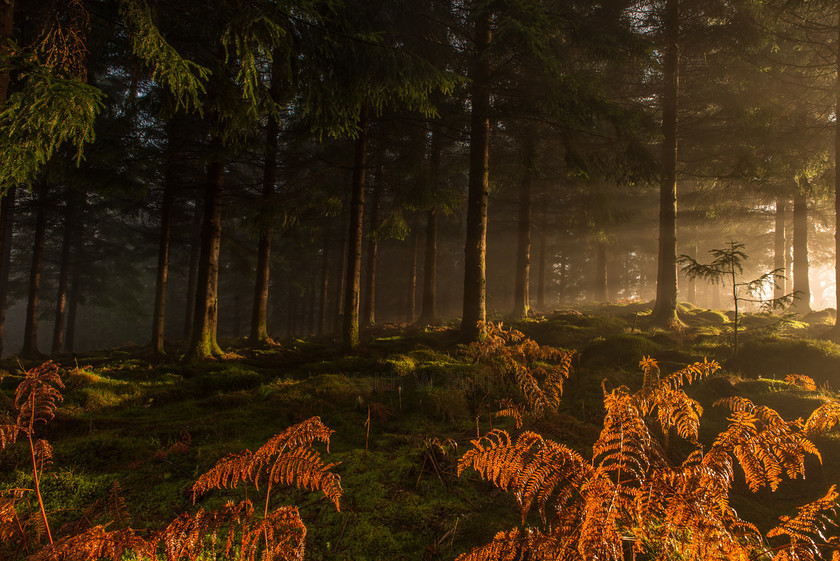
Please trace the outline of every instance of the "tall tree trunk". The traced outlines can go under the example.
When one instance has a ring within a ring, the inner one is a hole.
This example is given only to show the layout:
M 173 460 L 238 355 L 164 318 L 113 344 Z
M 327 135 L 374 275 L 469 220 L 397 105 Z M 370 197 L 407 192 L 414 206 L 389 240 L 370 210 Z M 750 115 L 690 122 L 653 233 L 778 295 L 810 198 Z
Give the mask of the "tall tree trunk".
M 27 357 L 37 357 L 41 355 L 38 349 L 37 337 L 38 323 L 38 313 L 40 294 L 41 278 L 47 223 L 47 214 L 49 187 L 46 180 L 42 179 L 39 186 L 36 225 L 29 281 L 29 293 L 26 314 L 23 345 L 20 355 Z
M 190 346 L 187 355 L 187 360 L 199 360 L 222 353 L 217 341 L 218 311 L 218 291 L 219 255 L 221 238 L 222 200 L 224 185 L 225 165 L 217 153 L 221 150 L 221 141 L 215 137 L 210 146 L 211 158 L 208 168 L 204 204 L 200 255 L 197 276 L 194 321 Z
M 347 251 L 349 243 L 346 236 L 349 226 L 349 197 L 347 196 L 352 189 L 352 175 L 347 185 L 342 206 L 342 218 L 339 236 L 337 237 L 338 247 L 335 277 L 336 281 L 333 302 L 333 331 L 337 333 L 343 328 L 343 315 L 347 257 Z
M 415 225 L 412 229 L 412 244 L 411 253 L 409 259 L 409 270 L 407 287 L 406 316 L 407 323 L 413 323 L 416 315 L 416 297 L 417 275 L 417 257 L 419 252 L 420 238 L 418 229 Z
M 317 333 L 320 336 L 325 335 L 328 313 L 329 274 L 331 235 L 330 236 L 332 220 L 328 220 L 324 232 L 323 252 L 322 258 L 319 305 L 319 311 Z
M 560 272 L 557 295 L 557 302 L 558 306 L 562 306 L 565 303 L 568 296 L 567 292 L 568 288 L 568 274 L 567 270 L 568 260 L 567 252 L 565 250 L 561 250 L 560 255 Z
M 84 256 L 84 227 L 85 221 L 84 216 L 87 199 L 87 192 L 83 188 L 79 195 L 79 207 L 76 212 L 78 217 L 73 231 L 72 248 L 72 270 L 67 309 L 67 323 L 65 341 L 64 345 L 66 352 L 71 353 L 75 352 L 76 336 L 76 327 L 78 323 L 78 309 L 82 295 L 82 275 Z
M 787 217 L 786 199 L 779 197 L 776 202 L 774 242 L 774 268 L 778 270 L 782 277 L 775 280 L 774 297 L 779 298 L 783 296 L 787 293 L 786 263 L 786 236 L 785 225 Z
M 16 189 L 14 187 L 10 187 L 8 192 L 0 200 L 0 358 L 2 355 L 4 347 L 5 323 L 7 304 L 7 298 L 9 282 L 11 261 L 11 251 L 13 231 L 13 222 L 11 217 L 13 213 Z
M 809 271 L 807 238 L 808 234 L 807 201 L 806 189 L 807 185 L 806 180 L 801 180 L 795 192 L 793 214 L 793 270 L 794 290 L 797 298 L 794 305 L 794 309 L 797 313 L 804 314 L 810 311 L 810 294 Z
M 686 294 L 687 301 L 694 305 L 697 305 L 697 282 L 695 278 L 689 278 L 687 282 L 687 296 Z M 692 241 L 688 249 L 688 255 L 696 260 L 698 251 L 696 242 Z
M 270 114 L 267 126 L 264 156 L 262 202 L 260 216 L 260 231 L 256 277 L 253 299 L 249 341 L 252 345 L 268 341 L 267 320 L 267 308 L 270 272 L 271 234 L 271 215 L 269 211 L 271 199 L 275 192 L 277 160 L 277 142 L 279 134 L 279 123 L 275 116 Z M 274 79 L 271 86 L 274 87 Z
M 182 337 L 184 341 L 189 341 L 191 337 L 193 327 L 195 310 L 195 299 L 197 279 L 197 275 L 201 246 L 201 231 L 202 207 L 196 200 L 191 227 L 191 238 L 186 291 L 186 305 Z
M 543 211 L 541 215 L 538 238 L 539 240 L 538 265 L 537 294 L 537 302 L 536 306 L 539 311 L 545 311 L 546 306 L 545 299 L 545 288 L 547 279 L 546 272 L 546 229 L 545 212 Z
M 530 307 L 530 262 L 531 240 L 531 199 L 533 176 L 535 166 L 536 152 L 532 135 L 526 134 L 523 144 L 523 177 L 520 186 L 518 225 L 517 234 L 517 250 L 515 276 L 514 308 L 512 314 L 513 318 L 522 318 L 527 317 Z
M 376 274 L 378 250 L 378 235 L 380 202 L 384 183 L 382 158 L 383 147 L 380 142 L 377 149 L 376 164 L 376 171 L 372 195 L 368 232 L 367 256 L 365 282 L 365 296 L 361 322 L 364 327 L 375 323 Z
M 425 236 L 425 245 L 423 279 L 423 293 L 420 317 L 418 321 L 422 325 L 436 322 L 437 308 L 437 257 L 438 213 L 434 202 L 432 207 L 427 213 Z M 440 128 L 437 124 L 432 127 L 432 134 L 429 161 L 430 170 L 429 185 L 434 200 L 437 192 L 440 172 L 442 145 Z
M 175 171 L 177 151 L 176 130 L 174 120 L 169 120 L 167 157 L 162 206 L 156 284 L 155 301 L 153 313 L 151 346 L 154 353 L 165 354 L 165 336 L 166 296 L 168 281 L 172 224 L 175 202 L 176 179 Z
M 461 333 L 464 341 L 474 341 L 484 336 L 486 316 L 486 254 L 487 206 L 489 191 L 489 132 L 490 96 L 490 67 L 486 55 L 492 39 L 492 14 L 486 7 L 482 7 L 487 12 L 477 14 L 475 29 L 475 47 L 476 51 L 471 74 L 472 82 L 470 98 L 471 114 L 468 204 L 465 251 L 465 269 Z
M 834 125 L 835 143 L 835 175 L 834 179 L 835 211 L 835 308 L 835 321 L 836 331 L 840 331 L 840 232 L 837 231 L 840 227 L 840 119 L 837 118 L 840 114 L 840 10 L 838 10 L 837 31 L 837 40 L 834 53 L 836 70 L 835 99 L 835 121 Z
M 606 242 L 602 240 L 598 240 L 596 248 L 595 286 L 594 295 L 594 299 L 599 302 L 606 302 L 608 297 L 607 252 Z
M 359 135 L 355 143 L 353 177 L 350 204 L 349 227 L 347 239 L 347 262 L 345 284 L 343 331 L 343 344 L 345 349 L 355 349 L 358 345 L 360 340 L 359 329 L 359 311 L 361 262 L 363 235 L 364 196 L 367 158 L 368 130 L 368 106 L 364 101 L 359 120 Z
M 55 317 L 51 354 L 61 353 L 64 349 L 66 307 L 68 294 L 68 286 L 71 264 L 71 251 L 73 243 L 74 232 L 78 227 L 76 223 L 76 215 L 79 194 L 75 192 L 70 192 L 67 198 L 67 204 L 65 208 L 64 227 L 59 267 L 59 273 L 56 302 Z
M 5 322 L 12 233 L 10 217 L 10 210 L 14 205 L 14 187 L 10 187 L 7 193 L 0 193 L 0 346 L 0 356 L 2 356 L 5 330 Z M 15 0 L 7 0 L 0 4 L 0 54 L 7 54 L 9 50 L 8 44 L 13 37 L 14 8 Z M 4 107 L 7 100 L 10 75 L 8 70 L 0 71 L 0 112 Z
M 669 326 L 677 321 L 677 285 L 676 262 L 677 246 L 676 231 L 677 193 L 677 94 L 679 83 L 679 56 L 678 45 L 680 18 L 679 0 L 667 0 L 665 5 L 664 24 L 664 55 L 663 74 L 664 82 L 662 104 L 663 119 L 662 126 L 663 137 L 662 154 L 662 181 L 660 187 L 659 246 L 658 257 L 657 292 L 653 316 L 656 323 L 663 326 Z

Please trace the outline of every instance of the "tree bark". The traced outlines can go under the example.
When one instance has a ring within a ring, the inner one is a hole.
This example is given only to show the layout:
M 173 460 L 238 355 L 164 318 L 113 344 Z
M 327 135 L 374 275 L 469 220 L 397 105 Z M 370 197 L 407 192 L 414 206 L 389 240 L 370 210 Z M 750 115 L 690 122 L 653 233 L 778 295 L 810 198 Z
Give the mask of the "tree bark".
M 810 312 L 810 293 L 808 251 L 807 241 L 808 231 L 806 181 L 801 179 L 794 195 L 793 222 L 793 270 L 794 290 L 796 297 L 793 308 L 797 313 L 804 314 Z
M 58 283 L 56 301 L 55 318 L 51 354 L 61 353 L 64 349 L 66 307 L 68 294 L 68 284 L 71 265 L 71 251 L 74 232 L 78 227 L 76 223 L 76 214 L 78 203 L 78 193 L 72 191 L 68 196 L 64 219 L 64 228 L 60 258 Z
M 432 134 L 429 161 L 430 172 L 429 177 L 429 187 L 433 201 L 432 206 L 427 212 L 426 223 L 423 280 L 423 293 L 420 317 L 418 321 L 421 324 L 430 324 L 436 322 L 437 306 L 437 276 L 438 214 L 435 201 L 440 173 L 442 146 L 440 127 L 435 124 L 432 128 Z
M 485 335 L 486 309 L 486 254 L 487 206 L 489 191 L 489 128 L 490 100 L 490 65 L 486 57 L 492 38 L 492 14 L 488 11 L 478 15 L 475 26 L 475 57 L 471 74 L 472 82 L 470 98 L 471 104 L 471 116 L 467 229 L 465 248 L 465 269 L 461 333 L 464 341 L 476 341 Z
M 194 320 L 195 306 L 195 298 L 198 266 L 199 262 L 201 243 L 201 231 L 202 207 L 196 200 L 191 227 L 192 240 L 190 244 L 190 254 L 188 266 L 188 271 L 186 291 L 186 305 L 182 337 L 184 341 L 189 341 L 191 337 Z
M 12 186 L 7 193 L 0 200 L 0 357 L 2 356 L 4 345 L 5 322 L 7 307 L 7 298 L 9 282 L 11 261 L 11 251 L 13 231 L 13 222 L 11 217 L 13 213 L 16 189 Z
M 382 150 L 381 143 L 379 143 L 376 160 L 376 171 L 372 195 L 368 232 L 367 256 L 365 282 L 365 296 L 361 322 L 363 326 L 373 325 L 375 321 L 376 273 L 378 250 L 378 235 L 380 202 L 384 183 L 383 175 Z
M 522 318 L 527 317 L 530 307 L 530 262 L 531 240 L 531 197 L 536 155 L 533 138 L 530 134 L 526 134 L 523 144 L 523 177 L 520 186 L 519 208 L 517 238 L 517 250 L 515 276 L 514 308 L 512 314 L 513 318 Z
M 545 300 L 546 272 L 546 227 L 545 214 L 543 210 L 541 217 L 538 236 L 539 242 L 538 263 L 537 296 L 537 301 L 536 306 L 539 311 L 544 311 L 546 307 Z
M 14 205 L 14 187 L 10 187 L 8 193 L 0 193 L 0 346 L 0 357 L 4 347 L 3 342 L 5 331 L 5 322 L 12 234 L 10 215 L 10 210 Z M 9 49 L 6 44 L 13 38 L 14 22 L 14 0 L 8 0 L 0 4 L 0 53 L 6 54 Z M 0 112 L 4 108 L 8 95 L 8 88 L 10 81 L 10 74 L 8 70 L 0 71 Z
M 598 240 L 596 248 L 596 266 L 594 299 L 598 302 L 606 302 L 608 298 L 607 293 L 608 293 L 607 254 L 606 242 L 602 240 Z
M 836 331 L 840 331 L 840 231 L 840 185 L 840 117 L 840 71 L 840 10 L 838 10 L 837 31 L 837 41 L 835 45 L 835 59 L 836 73 L 835 96 L 835 120 L 834 127 L 835 170 L 834 185 L 835 207 L 835 321 Z
M 166 293 L 168 282 L 172 224 L 175 201 L 176 180 L 175 171 L 177 151 L 176 127 L 173 119 L 168 124 L 168 138 L 167 157 L 162 206 L 156 283 L 155 302 L 153 313 L 151 346 L 154 353 L 165 354 L 165 344 Z
M 38 322 L 38 312 L 40 295 L 41 279 L 47 222 L 47 214 L 49 187 L 46 180 L 40 180 L 36 224 L 29 281 L 29 293 L 26 314 L 23 345 L 21 352 L 21 356 L 32 358 L 40 357 L 37 340 Z
M 686 294 L 687 301 L 695 305 L 697 304 L 697 282 L 695 278 L 689 278 L 687 281 L 687 296 Z M 688 248 L 688 255 L 694 259 L 697 259 L 698 249 L 696 238 L 696 228 L 692 227 L 691 231 L 692 235 L 692 239 Z
M 358 345 L 360 340 L 359 327 L 359 313 L 361 260 L 363 235 L 364 196 L 367 159 L 368 129 L 368 107 L 365 101 L 361 110 L 359 122 L 359 135 L 355 143 L 353 178 L 351 193 L 348 238 L 347 236 L 347 262 L 345 282 L 344 312 L 343 325 L 343 344 L 345 349 L 350 350 L 355 349 Z
M 416 315 L 416 296 L 417 274 L 417 258 L 419 251 L 420 239 L 418 230 L 416 226 L 412 228 L 412 247 L 409 262 L 409 270 L 407 287 L 406 314 L 406 320 L 409 324 L 413 323 Z
M 342 218 L 339 237 L 337 237 L 338 247 L 335 279 L 336 277 L 333 305 L 333 331 L 337 333 L 343 328 L 343 315 L 346 271 L 347 259 L 347 251 L 349 243 L 345 235 L 347 234 L 349 226 L 349 197 L 347 196 L 352 189 L 352 174 L 350 174 L 350 179 L 345 190 L 342 207 Z
M 269 211 L 271 199 L 275 192 L 277 160 L 277 142 L 279 134 L 279 122 L 272 113 L 267 124 L 264 157 L 262 203 L 260 215 L 260 231 L 256 277 L 253 300 L 249 343 L 254 344 L 260 344 L 268 341 L 267 320 L 267 309 L 270 273 L 271 235 L 271 216 Z
M 75 352 L 76 334 L 76 327 L 78 323 L 78 310 L 82 295 L 82 266 L 84 258 L 84 214 L 87 201 L 87 192 L 84 188 L 79 195 L 79 207 L 76 212 L 77 216 L 76 225 L 73 231 L 72 250 L 72 270 L 67 309 L 67 323 L 64 347 L 67 353 Z
M 664 82 L 662 104 L 663 119 L 662 126 L 663 137 L 662 154 L 662 179 L 660 190 L 659 242 L 656 303 L 653 312 L 653 318 L 656 324 L 669 327 L 677 321 L 677 265 L 676 260 L 677 250 L 676 227 L 677 199 L 677 156 L 678 152 L 677 131 L 677 94 L 679 83 L 679 59 L 678 44 L 680 17 L 679 8 L 679 0 L 667 0 L 665 5 L 664 24 L 664 55 L 663 74 Z
M 774 298 L 779 298 L 783 296 L 787 293 L 786 261 L 786 236 L 785 225 L 787 217 L 787 209 L 785 199 L 779 197 L 776 202 L 774 242 L 774 268 L 778 270 L 783 277 L 776 279 L 774 291 Z
M 319 310 L 317 333 L 320 337 L 325 334 L 328 315 L 328 311 L 329 275 L 331 234 L 332 228 L 331 229 L 332 220 L 328 220 L 324 232 L 320 287 Z
M 217 341 L 218 309 L 218 287 L 219 257 L 221 236 L 222 200 L 224 185 L 225 165 L 218 154 L 221 149 L 221 141 L 215 137 L 211 142 L 211 158 L 208 168 L 204 202 L 204 209 L 202 226 L 201 247 L 197 275 L 194 320 L 190 347 L 187 353 L 187 360 L 199 360 L 213 356 L 220 356 L 222 352 Z

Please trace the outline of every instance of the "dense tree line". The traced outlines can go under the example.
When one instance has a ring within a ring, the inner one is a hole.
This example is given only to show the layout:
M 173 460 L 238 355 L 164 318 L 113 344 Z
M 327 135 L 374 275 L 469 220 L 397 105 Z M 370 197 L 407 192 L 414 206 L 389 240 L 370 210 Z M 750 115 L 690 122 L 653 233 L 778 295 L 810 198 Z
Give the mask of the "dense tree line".
M 520 317 L 577 302 L 653 300 L 653 319 L 665 328 L 678 322 L 678 300 L 722 308 L 721 287 L 679 276 L 680 254 L 699 259 L 733 239 L 745 244 L 755 271 L 782 269 L 775 296 L 796 290 L 799 312 L 835 300 L 829 285 L 813 287 L 809 268 L 835 268 L 832 241 L 840 203 L 831 211 L 840 184 L 834 171 L 840 144 L 840 11 L 834 3 L 736 0 L 471 1 L 371 2 L 358 0 L 211 2 L 155 0 L 32 0 L 0 5 L 0 129 L 0 338 L 7 352 L 58 353 L 134 340 L 165 354 L 168 341 L 182 341 L 190 359 L 220 354 L 219 337 L 247 337 L 252 345 L 295 336 L 337 333 L 348 349 L 359 345 L 360 328 L 383 322 L 431 324 L 460 317 L 464 339 L 479 338 L 486 317 Z

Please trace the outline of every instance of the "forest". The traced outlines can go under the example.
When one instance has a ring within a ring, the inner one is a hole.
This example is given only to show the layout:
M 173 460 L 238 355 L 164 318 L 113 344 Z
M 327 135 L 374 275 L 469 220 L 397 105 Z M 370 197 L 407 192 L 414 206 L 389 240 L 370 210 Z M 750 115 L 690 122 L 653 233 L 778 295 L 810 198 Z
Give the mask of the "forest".
M 840 559 L 840 236 L 840 5 L 831 0 L 0 0 L 0 560 L 54 561 L 389 559 L 525 560 Z

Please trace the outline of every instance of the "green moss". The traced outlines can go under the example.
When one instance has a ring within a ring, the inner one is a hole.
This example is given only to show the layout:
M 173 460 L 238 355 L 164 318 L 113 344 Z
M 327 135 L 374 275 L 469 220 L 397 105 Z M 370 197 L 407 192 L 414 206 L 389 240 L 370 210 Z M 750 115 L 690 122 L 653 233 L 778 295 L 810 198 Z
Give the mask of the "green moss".
M 777 337 L 747 341 L 740 349 L 738 365 L 742 372 L 753 377 L 783 378 L 789 374 L 802 374 L 810 376 L 819 384 L 827 381 L 834 387 L 840 387 L 840 346 L 832 342 L 808 339 L 792 339 Z
M 623 333 L 616 335 L 596 338 L 588 343 L 581 352 L 582 362 L 591 367 L 618 366 L 629 366 L 636 365 L 645 356 L 657 357 L 662 351 L 662 346 L 641 335 L 636 335 Z

